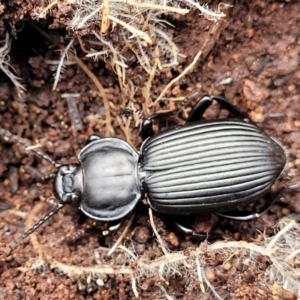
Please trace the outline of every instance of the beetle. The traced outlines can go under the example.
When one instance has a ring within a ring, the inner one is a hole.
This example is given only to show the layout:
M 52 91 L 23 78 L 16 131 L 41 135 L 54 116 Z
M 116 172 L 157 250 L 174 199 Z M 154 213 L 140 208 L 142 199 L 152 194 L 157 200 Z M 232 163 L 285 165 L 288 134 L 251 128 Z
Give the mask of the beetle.
M 145 196 L 151 208 L 160 213 L 178 215 L 194 215 L 206 213 L 215 213 L 226 217 L 244 220 L 257 218 L 260 214 L 236 217 L 223 213 L 258 200 L 266 194 L 283 171 L 286 164 L 287 158 L 281 145 L 249 120 L 246 114 L 240 111 L 221 96 L 203 96 L 193 108 L 185 124 L 159 133 L 155 135 L 153 131 L 153 120 L 166 117 L 176 112 L 156 113 L 144 120 L 141 130 L 143 141 L 138 154 L 127 142 L 117 138 L 102 138 L 93 134 L 78 155 L 78 164 L 59 165 L 36 149 L 31 150 L 58 167 L 53 190 L 60 202 L 58 206 L 9 246 L 10 250 L 45 222 L 66 204 L 76 205 L 86 216 L 98 221 L 117 222 L 110 230 L 116 229 L 124 218 L 135 208 L 138 202 Z M 205 120 L 203 114 L 214 101 L 231 113 L 227 119 Z M 282 189 L 266 204 L 266 208 L 281 195 Z M 187 233 L 195 233 L 179 224 L 178 227 Z M 14 136 L 6 132 L 7 141 Z M 184 103 L 195 95 L 185 98 Z M 3 128 L 0 135 L 5 135 Z

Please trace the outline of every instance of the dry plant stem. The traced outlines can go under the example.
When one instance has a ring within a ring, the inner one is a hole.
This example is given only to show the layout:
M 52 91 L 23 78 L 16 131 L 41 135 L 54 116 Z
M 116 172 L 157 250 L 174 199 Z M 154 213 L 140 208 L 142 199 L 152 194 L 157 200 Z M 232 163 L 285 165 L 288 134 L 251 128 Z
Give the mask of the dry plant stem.
M 76 26 L 78 30 L 79 29 L 82 28 L 88 20 L 94 16 L 94 15 L 99 14 L 99 11 L 102 7 L 102 5 L 100 5 L 99 8 L 93 11 L 88 16 L 84 17 L 80 23 Z
M 125 135 L 126 142 L 129 143 L 132 148 L 136 151 L 137 151 L 136 147 L 133 144 L 130 137 L 130 126 L 132 118 L 130 117 L 128 117 L 126 121 L 126 125 L 124 126 L 122 122 L 122 119 L 118 116 L 117 118 L 120 126 L 122 130 Z
M 93 274 L 107 274 L 114 275 L 121 274 L 130 276 L 132 284 L 132 290 L 136 298 L 139 296 L 136 285 L 136 276 L 140 271 L 144 271 L 147 274 L 157 274 L 161 275 L 162 269 L 164 272 L 164 266 L 180 263 L 183 263 L 188 257 L 180 253 L 166 253 L 169 254 L 158 258 L 153 261 L 146 261 L 144 257 L 138 258 L 131 254 L 136 263 L 136 269 L 132 266 L 129 267 L 116 265 L 112 266 L 109 264 L 100 264 L 93 266 L 84 267 L 66 264 L 58 261 L 52 257 L 51 253 L 49 253 L 44 245 L 40 244 L 35 233 L 34 233 L 29 237 L 34 249 L 38 252 L 40 257 L 49 263 L 51 269 L 58 269 L 69 277 L 76 275 Z M 33 226 L 35 216 L 39 214 L 39 212 L 42 208 L 44 203 L 38 203 L 32 210 L 28 216 L 26 223 L 26 230 Z M 20 268 L 19 271 L 27 271 L 29 268 Z M 123 247 L 120 248 L 124 250 Z M 153 222 L 153 215 L 152 220 Z
M 58 261 L 48 256 L 46 257 L 50 262 L 50 268 L 53 269 L 58 269 L 60 270 L 69 277 L 71 277 L 75 275 L 82 275 L 86 273 L 97 274 L 109 274 L 113 275 L 118 274 L 130 275 L 134 273 L 133 272 L 129 267 L 113 267 L 107 264 L 96 265 L 91 267 L 83 267 L 72 265 L 65 264 Z
M 164 96 L 167 91 L 174 83 L 178 81 L 184 76 L 194 67 L 202 53 L 202 51 L 199 51 L 194 58 L 191 64 L 187 67 L 186 67 L 182 73 L 171 81 L 163 90 L 158 97 L 150 106 L 151 107 L 160 101 L 163 96 Z
M 12 214 L 16 216 L 24 219 L 25 217 L 26 219 L 27 213 L 19 211 L 15 209 L 9 209 L 7 210 L 2 211 L 1 210 L 0 215 L 6 215 L 8 213 Z
M 39 15 L 38 18 L 45 18 L 48 11 L 59 3 L 58 2 L 57 0 L 54 1 L 49 3 L 43 10 Z
M 297 224 L 295 220 L 292 220 L 288 225 L 283 228 L 285 229 L 280 230 L 272 239 L 270 243 L 267 245 L 266 249 L 269 250 L 273 248 L 276 243 L 280 238 L 280 237 L 284 235 Z
M 145 87 L 142 88 L 142 93 L 144 97 L 145 101 L 145 107 L 146 109 L 151 105 L 150 100 L 151 90 L 153 79 L 154 79 L 157 68 L 159 61 L 159 60 L 157 57 L 154 62 L 154 64 L 151 70 L 148 80 L 145 84 Z M 147 116 L 148 114 L 148 113 L 146 114 Z M 143 113 L 145 114 L 145 112 Z
M 153 261 L 147 261 L 145 262 L 140 258 L 137 259 L 137 269 L 135 270 L 132 266 L 128 267 L 124 266 L 118 266 L 116 265 L 112 266 L 108 264 L 101 264 L 93 266 L 85 267 L 64 264 L 54 259 L 49 255 L 45 253 L 45 257 L 51 264 L 51 269 L 57 268 L 61 270 L 65 274 L 69 277 L 73 275 L 81 275 L 85 273 L 102 274 L 120 274 L 129 275 L 134 274 L 142 269 L 148 272 L 153 272 L 154 275 L 157 271 L 163 263 L 163 265 L 181 262 L 188 258 L 182 254 L 178 253 L 169 253 L 167 258 L 165 255 Z
M 287 234 L 290 230 L 294 228 L 298 225 L 295 220 L 291 220 L 290 222 L 273 237 L 271 238 L 270 242 L 265 245 L 257 245 L 243 241 L 236 241 L 224 242 L 220 241 L 213 244 L 209 246 L 209 250 L 214 251 L 218 251 L 226 249 L 237 249 L 241 248 L 241 249 L 250 251 L 254 251 L 260 254 L 269 258 L 277 272 L 279 272 L 284 279 L 291 282 L 296 286 L 300 286 L 297 282 L 293 277 L 292 273 L 285 269 L 284 264 L 281 260 L 275 255 L 279 251 L 283 252 L 287 255 L 292 250 L 286 249 L 281 245 L 275 244 L 280 241 L 281 238 Z M 291 256 L 294 252 L 289 255 Z
M 162 5 L 157 4 L 150 2 L 138 2 L 135 0 L 126 0 L 126 3 L 133 6 L 138 7 L 156 10 L 160 10 L 164 12 L 176 13 L 181 14 L 187 14 L 190 10 L 177 7 L 173 7 Z M 119 2 L 123 4 L 124 0 L 114 0 L 115 3 Z
M 25 148 L 26 151 L 29 151 L 34 149 L 38 149 L 42 147 L 42 144 L 39 142 L 35 143 L 37 144 L 31 145 Z
M 178 102 L 176 101 L 180 102 L 178 101 L 182 102 L 186 97 L 184 96 L 180 96 L 182 97 L 164 97 L 161 99 L 165 101 L 169 101 Z
M 86 49 L 85 44 L 83 41 L 81 36 L 80 35 L 76 35 L 76 37 L 80 45 L 81 50 L 85 53 L 89 53 L 90 52 Z
M 241 248 L 246 249 L 251 251 L 255 251 L 265 256 L 270 256 L 270 255 L 274 250 L 272 249 L 277 241 L 279 240 L 279 238 L 285 234 L 297 224 L 295 220 L 291 220 L 287 226 L 283 229 L 278 232 L 272 239 L 270 243 L 265 247 L 244 241 L 231 241 L 227 242 L 223 241 L 219 241 L 209 246 L 210 251 L 216 251 L 228 248 Z
M 1 45 L 3 42 L 3 46 L 0 49 L 0 68 L 7 77 L 9 77 L 15 86 L 17 90 L 18 95 L 21 99 L 22 94 L 22 90 L 24 91 L 27 89 L 18 81 L 22 78 L 20 78 L 13 74 L 10 70 L 10 68 L 14 70 L 12 66 L 9 63 L 9 54 L 11 46 L 11 40 L 8 32 L 7 34 L 6 32 L 6 36 L 4 40 L 0 41 Z
M 208 287 L 209 288 L 216 298 L 216 299 L 221 300 L 225 299 L 219 295 L 216 291 L 214 287 L 209 281 L 206 277 L 205 272 L 203 269 L 201 269 L 202 277 L 207 285 Z
M 129 227 L 130 227 L 135 216 L 135 213 L 132 213 L 132 215 L 129 220 L 128 220 L 126 225 L 122 233 L 115 243 L 114 245 L 109 251 L 107 255 L 110 256 L 112 255 L 121 242 L 128 231 Z
M 203 273 L 202 268 L 200 264 L 200 261 L 198 257 L 196 259 L 197 271 L 198 277 L 200 284 L 200 288 L 202 293 L 205 293 L 205 288 L 203 283 L 202 274 Z
M 109 0 L 103 0 L 102 20 L 101 24 L 101 28 L 100 33 L 101 35 L 105 35 L 107 32 L 110 26 L 110 20 L 108 19 L 109 9 Z
M 132 259 L 137 260 L 137 258 L 132 251 L 125 247 L 126 246 L 120 245 L 117 247 L 122 250 L 128 254 Z
M 113 16 L 109 15 L 108 14 L 108 18 L 112 21 L 120 25 L 125 28 L 135 36 L 139 36 L 142 39 L 147 43 L 151 45 L 152 43 L 152 41 L 149 35 L 146 33 L 130 25 L 125 22 L 120 20 Z
M 244 241 L 217 241 L 217 242 L 209 246 L 209 249 L 212 251 L 217 251 L 222 250 L 228 248 L 232 248 L 230 249 L 236 248 L 234 249 L 239 248 L 246 249 L 250 251 L 254 251 L 259 253 L 264 256 L 269 256 L 270 252 L 271 251 L 266 251 L 266 249 L 264 247 L 251 243 Z
M 130 278 L 131 276 L 132 290 L 134 294 L 135 298 L 139 298 L 139 294 L 137 290 L 136 279 L 133 273 L 132 275 L 131 273 Z
M 202 14 L 209 18 L 216 19 L 216 20 L 218 19 L 227 16 L 224 13 L 220 12 L 215 12 L 212 10 L 206 8 L 205 5 L 202 6 L 197 2 L 190 0 L 186 0 L 184 1 L 188 3 L 193 6 L 194 6 L 202 12 Z
M 149 208 L 149 218 L 151 226 L 156 236 L 159 243 L 164 254 L 167 256 L 170 254 L 166 248 L 165 249 L 164 243 L 157 231 L 157 230 L 154 223 L 153 217 L 153 213 L 151 208 Z
M 127 66 L 125 63 L 124 59 L 120 53 L 113 47 L 113 44 L 107 41 L 103 38 L 96 32 L 93 29 L 92 32 L 99 41 L 110 49 L 112 55 L 112 59 L 110 62 L 112 67 L 114 71 L 118 76 L 119 84 L 120 82 L 120 86 L 122 89 L 125 84 L 126 79 L 125 68 L 127 68 Z M 88 57 L 94 56 L 97 55 L 101 55 L 98 53 L 91 53 L 86 56 Z M 104 54 L 108 52 L 105 50 L 106 51 L 102 51 L 104 56 Z
M 286 261 L 288 261 L 295 258 L 299 253 L 300 255 L 300 249 L 299 249 L 295 251 L 289 255 L 286 259 Z
M 96 86 L 99 92 L 100 96 L 102 96 L 103 102 L 105 108 L 106 124 L 106 136 L 110 136 L 110 134 L 114 131 L 111 125 L 111 116 L 109 102 L 106 96 L 105 90 L 104 89 L 102 85 L 98 79 L 89 69 L 83 62 L 80 58 L 75 55 L 70 51 L 69 50 L 68 54 L 72 60 L 74 60 L 78 65 L 87 75 L 93 82 Z M 32 22 L 29 22 L 30 26 L 31 26 L 42 35 L 45 37 L 56 46 L 61 47 L 61 45 L 53 40 L 49 35 L 36 25 Z
M 178 60 L 179 50 L 177 46 L 167 34 L 163 31 L 156 28 L 155 31 L 157 33 L 166 41 L 167 41 L 170 46 L 172 50 L 171 52 L 173 53 L 173 62 L 168 64 L 165 64 L 161 67 L 166 68 L 178 65 Z
M 106 125 L 106 136 L 110 136 L 112 132 L 114 132 L 112 127 L 111 124 L 112 120 L 111 119 L 110 107 L 108 99 L 107 99 L 105 91 L 102 85 L 98 79 L 83 62 L 82 60 L 73 54 L 74 53 L 69 52 L 70 57 L 75 61 L 78 65 L 87 75 L 93 82 L 96 86 L 98 90 L 101 97 L 102 97 L 104 106 L 105 107 L 105 111 L 106 121 L 105 119 Z
M 159 284 L 154 284 L 158 287 L 159 287 L 163 294 L 167 300 L 175 300 L 175 298 L 174 298 L 168 294 L 166 290 L 163 286 Z
M 64 50 L 62 51 L 61 58 L 57 67 L 55 78 L 55 79 L 52 90 L 55 91 L 59 80 L 65 58 L 67 56 L 68 52 L 74 41 L 74 39 L 72 39 Z

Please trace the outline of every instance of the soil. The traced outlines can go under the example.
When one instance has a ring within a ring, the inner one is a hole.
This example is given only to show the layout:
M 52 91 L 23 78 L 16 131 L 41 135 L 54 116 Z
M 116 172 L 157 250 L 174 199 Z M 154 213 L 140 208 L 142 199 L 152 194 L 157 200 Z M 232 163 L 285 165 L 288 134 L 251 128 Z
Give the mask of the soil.
M 76 54 L 103 85 L 110 109 L 111 127 L 105 120 L 108 110 L 98 89 L 78 64 L 67 66 L 59 81 L 56 91 L 52 91 L 53 69 L 47 61 L 60 59 L 57 45 L 66 44 L 67 27 L 63 18 L 53 17 L 37 22 L 31 21 L 33 6 L 24 1 L 11 1 L 10 6 L 0 3 L 0 34 L 4 40 L 7 27 L 14 38 L 11 47 L 10 62 L 27 89 L 20 94 L 4 74 L 0 72 L 0 125 L 48 155 L 59 164 L 77 163 L 77 155 L 91 134 L 116 137 L 126 140 L 138 149 L 142 141 L 135 121 L 122 110 L 135 106 L 148 115 L 156 111 L 174 109 L 178 103 L 171 99 L 187 96 L 197 89 L 203 94 L 223 95 L 234 105 L 248 114 L 252 121 L 282 144 L 288 157 L 288 163 L 282 178 L 274 189 L 300 182 L 299 172 L 300 158 L 300 70 L 299 65 L 300 41 L 299 37 L 300 7 L 298 1 L 233 1 L 231 7 L 226 8 L 226 18 L 214 23 L 202 17 L 194 10 L 185 16 L 168 16 L 168 21 L 174 24 L 173 37 L 181 53 L 185 54 L 176 68 L 156 73 L 151 83 L 150 97 L 147 101 L 154 101 L 168 83 L 185 69 L 201 49 L 202 55 L 192 70 L 168 90 L 163 100 L 149 108 L 141 91 L 149 77 L 134 59 L 127 69 L 127 77 L 136 87 L 135 97 L 128 97 L 126 88 L 121 90 L 117 76 L 108 63 L 87 58 L 78 41 L 74 42 Z M 251 264 L 245 253 L 239 257 L 226 251 L 221 253 L 210 251 L 208 243 L 194 239 L 179 232 L 170 222 L 170 218 L 154 213 L 155 226 L 164 244 L 173 254 L 189 256 L 196 249 L 201 249 L 201 260 L 187 260 L 179 266 L 165 267 L 162 273 L 142 267 L 166 256 L 149 223 L 148 207 L 144 200 L 139 204 L 119 248 L 109 257 L 108 252 L 120 236 L 129 221 L 129 217 L 116 232 L 103 236 L 108 224 L 97 223 L 83 217 L 76 208 L 66 206 L 9 254 L 5 254 L 6 246 L 54 208 L 49 198 L 53 198 L 52 182 L 39 183 L 40 174 L 55 174 L 55 168 L 20 145 L 1 139 L 0 143 L 0 196 L 0 299 L 132 299 L 136 296 L 145 299 L 297 299 L 295 292 L 279 284 L 265 282 L 264 275 L 271 262 L 266 257 L 258 256 L 252 266 L 246 268 L 246 261 Z M 225 239 L 261 243 L 265 236 L 274 236 L 276 222 L 290 214 L 300 214 L 299 193 L 297 189 L 287 191 L 260 219 L 247 222 L 236 221 L 214 216 L 197 217 L 190 225 L 198 232 L 218 231 Z M 205 283 L 205 289 L 197 274 L 197 261 L 204 268 L 206 278 L 219 294 L 218 298 Z M 194 98 L 171 123 L 182 123 L 196 100 Z M 262 207 L 263 200 L 249 206 L 247 210 L 258 211 Z M 206 117 L 214 117 L 220 112 L 214 107 Z M 49 40 L 40 32 L 48 34 Z M 216 7 L 217 3 L 211 2 L 211 6 Z

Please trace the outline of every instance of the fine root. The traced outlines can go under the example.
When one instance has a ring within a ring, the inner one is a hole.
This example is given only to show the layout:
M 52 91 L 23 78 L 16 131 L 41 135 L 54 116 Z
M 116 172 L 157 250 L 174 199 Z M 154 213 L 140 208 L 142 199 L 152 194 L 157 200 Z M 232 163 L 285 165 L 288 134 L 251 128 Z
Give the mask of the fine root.
M 10 78 L 10 79 L 16 88 L 17 90 L 18 95 L 21 95 L 23 89 L 24 92 L 26 90 L 25 86 L 20 83 L 21 79 L 15 75 L 14 75 L 13 71 L 15 71 L 11 65 L 10 64 L 10 59 L 9 54 L 11 46 L 11 41 L 10 37 L 8 33 L 6 33 L 6 35 L 5 39 L 0 41 L 0 46 L 1 44 L 0 51 L 0 69 L 6 76 Z
M 143 1 L 139 0 L 106 0 L 102 1 L 84 0 L 61 0 L 63 1 L 51 0 L 45 8 L 36 8 L 36 12 L 33 17 L 38 19 L 44 18 L 54 10 L 66 9 L 66 6 L 72 13 L 67 25 L 70 29 L 78 38 L 83 51 L 88 52 L 87 56 L 103 60 L 109 63 L 118 76 L 121 90 L 126 82 L 126 69 L 127 67 L 126 60 L 122 55 L 128 48 L 134 53 L 139 63 L 149 75 L 158 57 L 158 69 L 171 68 L 178 65 L 180 57 L 186 57 L 179 50 L 166 28 L 172 26 L 169 22 L 165 20 L 165 15 L 170 14 L 185 15 L 192 9 L 198 10 L 200 15 L 214 21 L 226 16 L 221 10 L 223 4 L 219 4 L 216 10 L 209 8 L 207 4 L 201 4 L 197 1 L 193 0 L 176 1 L 166 0 Z M 181 7 L 182 1 L 186 5 L 186 9 Z M 62 53 L 62 62 L 66 53 Z M 80 35 L 85 35 L 84 42 Z M 59 77 L 56 75 L 56 84 Z
M 257 261 L 262 261 L 262 257 L 272 264 L 267 264 L 262 272 L 265 277 L 258 280 L 257 285 L 267 286 L 271 287 L 275 285 L 292 292 L 299 297 L 300 284 L 299 280 L 300 274 L 299 268 L 300 250 L 300 226 L 295 220 L 287 218 L 279 222 L 276 228 L 276 234 L 272 237 L 260 236 L 256 242 L 234 241 L 218 241 L 211 245 L 204 242 L 196 249 L 188 249 L 184 252 L 171 252 L 165 248 L 164 243 L 153 223 L 153 217 L 150 211 L 150 221 L 155 234 L 163 252 L 162 256 L 151 260 L 147 255 L 136 255 L 133 244 L 119 245 L 119 240 L 113 249 L 100 248 L 94 253 L 97 264 L 90 266 L 71 265 L 59 261 L 52 257 L 52 253 L 47 249 L 47 245 L 40 244 L 36 233 L 32 234 L 30 240 L 33 247 L 39 255 L 37 259 L 33 259 L 31 267 L 18 268 L 21 272 L 29 269 L 44 270 L 48 266 L 52 269 L 57 269 L 70 277 L 87 274 L 91 276 L 100 277 L 104 274 L 117 275 L 125 275 L 131 282 L 132 290 L 136 298 L 139 296 L 139 281 L 145 277 L 157 277 L 158 281 L 156 285 L 165 298 L 170 299 L 176 295 L 170 295 L 165 286 L 168 286 L 169 279 L 175 276 L 186 277 L 203 293 L 210 293 L 216 299 L 224 299 L 224 293 L 230 292 L 215 283 L 211 276 L 211 272 L 216 267 L 214 257 L 217 256 L 222 267 L 230 265 L 234 260 L 247 263 L 249 273 L 257 271 Z M 31 227 L 35 217 L 45 204 L 39 202 L 27 216 L 26 228 Z M 242 279 L 242 273 L 234 268 L 233 280 L 239 283 Z M 102 261 L 98 253 L 109 253 L 111 259 Z M 122 235 L 129 229 L 130 219 Z M 218 272 L 212 276 L 217 277 Z M 161 283 L 165 283 L 164 287 Z M 230 293 L 234 294 L 234 290 Z
M 180 73 L 177 77 L 170 81 L 157 98 L 151 105 L 152 106 L 159 102 L 163 96 L 164 96 L 167 91 L 172 85 L 178 81 L 183 77 L 195 66 L 199 59 L 202 53 L 202 51 L 199 51 L 194 58 L 190 65 L 184 69 L 184 71 Z

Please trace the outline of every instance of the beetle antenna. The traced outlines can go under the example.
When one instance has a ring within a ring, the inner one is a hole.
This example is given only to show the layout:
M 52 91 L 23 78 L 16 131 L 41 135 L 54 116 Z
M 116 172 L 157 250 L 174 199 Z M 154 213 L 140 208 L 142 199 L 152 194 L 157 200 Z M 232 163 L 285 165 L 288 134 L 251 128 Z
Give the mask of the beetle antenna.
M 26 238 L 39 228 L 42 225 L 47 221 L 61 209 L 64 205 L 65 204 L 58 203 L 57 206 L 44 217 L 41 219 L 26 232 L 19 237 L 17 238 L 6 247 L 5 251 L 6 255 L 9 255 L 13 249 L 17 247 L 20 242 Z
M 27 150 L 31 151 L 57 168 L 59 168 L 61 165 L 57 163 L 53 160 L 47 155 L 35 148 L 23 139 L 13 134 L 7 130 L 1 127 L 0 128 L 0 134 L 3 138 L 4 140 L 9 142 L 10 141 L 20 144 Z

